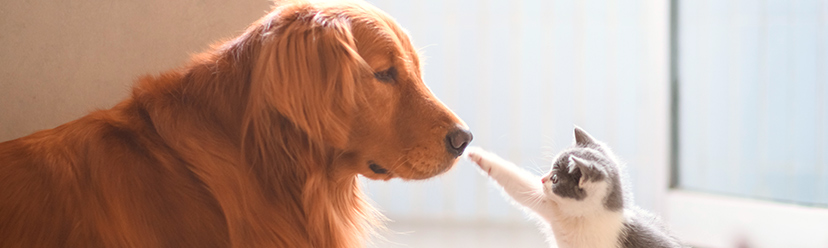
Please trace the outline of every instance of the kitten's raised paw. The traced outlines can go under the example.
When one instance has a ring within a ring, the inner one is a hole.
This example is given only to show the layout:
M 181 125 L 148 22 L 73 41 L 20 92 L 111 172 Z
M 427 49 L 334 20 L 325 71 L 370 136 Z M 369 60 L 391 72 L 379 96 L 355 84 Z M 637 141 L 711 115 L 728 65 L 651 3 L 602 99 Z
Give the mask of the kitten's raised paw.
M 479 147 L 473 146 L 471 146 L 466 148 L 466 153 L 468 158 L 473 162 L 479 165 L 482 162 L 485 150 Z
M 471 161 L 475 163 L 486 173 L 491 175 L 492 171 L 492 167 L 499 166 L 504 166 L 507 162 L 495 154 L 487 151 L 479 147 L 470 147 L 466 149 L 468 156 Z

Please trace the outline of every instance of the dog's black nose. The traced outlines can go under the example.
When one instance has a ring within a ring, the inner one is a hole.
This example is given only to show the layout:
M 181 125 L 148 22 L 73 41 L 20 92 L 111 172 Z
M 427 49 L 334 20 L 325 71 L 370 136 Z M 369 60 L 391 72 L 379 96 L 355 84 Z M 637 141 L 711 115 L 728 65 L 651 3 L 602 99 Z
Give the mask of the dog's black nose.
M 446 137 L 446 143 L 448 151 L 456 156 L 460 156 L 471 141 L 472 141 L 473 137 L 472 133 L 468 130 L 459 127 L 454 130 L 449 132 Z

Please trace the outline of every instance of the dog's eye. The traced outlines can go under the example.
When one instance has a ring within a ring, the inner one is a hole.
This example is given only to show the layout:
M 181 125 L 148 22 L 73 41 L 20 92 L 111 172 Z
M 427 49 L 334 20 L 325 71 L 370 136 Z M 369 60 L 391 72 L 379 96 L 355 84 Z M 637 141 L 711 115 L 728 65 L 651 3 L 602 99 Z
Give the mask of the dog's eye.
M 396 80 L 397 74 L 395 67 L 391 67 L 388 69 L 383 71 L 377 72 L 374 73 L 374 77 L 378 80 L 383 82 L 390 83 L 394 82 Z

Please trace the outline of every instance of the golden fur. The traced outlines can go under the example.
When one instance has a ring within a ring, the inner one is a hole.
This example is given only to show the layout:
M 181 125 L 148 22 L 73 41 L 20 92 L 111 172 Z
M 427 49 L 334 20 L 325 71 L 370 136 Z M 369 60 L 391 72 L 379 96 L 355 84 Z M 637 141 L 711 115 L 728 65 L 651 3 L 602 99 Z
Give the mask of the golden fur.
M 96 111 L 75 121 L 0 144 L 0 247 L 360 247 L 380 217 L 366 202 L 357 178 L 360 174 L 373 179 L 424 179 L 440 174 L 456 163 L 457 155 L 446 151 L 446 134 L 466 125 L 434 97 L 422 81 L 419 59 L 407 36 L 388 15 L 364 3 L 317 4 L 284 2 L 237 37 L 194 57 L 187 66 L 155 76 L 142 77 L 136 84 L 130 97 L 110 109 Z M 387 169 L 381 173 L 369 169 L 371 163 Z

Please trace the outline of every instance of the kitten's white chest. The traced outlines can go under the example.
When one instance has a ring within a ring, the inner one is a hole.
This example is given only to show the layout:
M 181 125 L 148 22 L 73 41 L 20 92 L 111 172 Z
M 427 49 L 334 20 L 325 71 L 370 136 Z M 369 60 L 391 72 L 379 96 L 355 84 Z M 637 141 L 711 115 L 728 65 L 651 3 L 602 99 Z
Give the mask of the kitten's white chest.
M 623 213 L 619 212 L 611 212 L 607 212 L 587 217 L 559 217 L 554 220 L 550 220 L 555 237 L 560 248 L 611 248 L 620 247 L 619 238 L 623 230 Z

